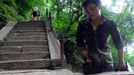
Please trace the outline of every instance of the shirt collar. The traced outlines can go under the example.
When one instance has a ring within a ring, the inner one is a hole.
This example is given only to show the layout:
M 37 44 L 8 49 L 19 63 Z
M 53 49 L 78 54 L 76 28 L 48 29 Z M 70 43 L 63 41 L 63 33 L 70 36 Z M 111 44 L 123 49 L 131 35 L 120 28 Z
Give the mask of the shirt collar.
M 101 18 L 101 24 L 102 24 L 107 21 L 106 17 L 102 16 L 101 15 L 102 20 Z
M 105 18 L 102 14 L 101 19 L 102 17 L 101 21 L 101 25 L 102 24 L 107 21 L 106 16 Z M 90 24 L 91 20 L 89 17 L 89 16 L 86 17 L 86 22 L 89 22 Z

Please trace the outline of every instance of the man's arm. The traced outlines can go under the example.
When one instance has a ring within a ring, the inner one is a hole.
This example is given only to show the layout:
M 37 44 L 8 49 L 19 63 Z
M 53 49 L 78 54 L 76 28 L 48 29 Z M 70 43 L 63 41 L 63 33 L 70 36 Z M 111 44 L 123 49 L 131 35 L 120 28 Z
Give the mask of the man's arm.
M 125 68 L 126 68 L 126 66 L 124 62 L 124 56 L 123 45 L 121 37 L 119 32 L 115 24 L 113 23 L 111 27 L 111 34 L 113 41 L 115 45 L 118 50 L 118 69 L 121 70 Z
M 78 25 L 77 32 L 77 39 L 76 40 L 78 49 L 80 52 L 82 56 L 85 61 L 85 62 L 89 62 L 90 64 L 91 61 L 89 57 L 88 51 L 85 45 L 84 38 L 83 30 L 83 26 L 84 26 L 82 22 L 81 21 Z
M 124 53 L 123 48 L 120 48 L 118 51 L 118 68 L 119 70 L 123 70 L 127 68 L 126 67 L 124 60 Z
M 85 47 L 84 39 L 83 30 L 82 22 L 79 22 L 77 30 L 77 36 L 76 40 L 77 46 L 80 50 L 83 50 Z

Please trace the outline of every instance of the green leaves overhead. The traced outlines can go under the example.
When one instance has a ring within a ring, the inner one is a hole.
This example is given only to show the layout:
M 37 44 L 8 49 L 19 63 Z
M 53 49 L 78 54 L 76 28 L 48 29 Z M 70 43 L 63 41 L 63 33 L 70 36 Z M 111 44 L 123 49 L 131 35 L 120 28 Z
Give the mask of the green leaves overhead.
M 12 10 L 8 13 L 12 12 L 11 13 L 13 14 L 8 16 L 8 17 L 15 18 L 18 16 L 15 14 L 17 14 L 25 18 L 26 19 L 30 19 L 31 14 L 30 16 L 31 10 L 32 8 L 37 6 L 38 7 L 42 10 L 43 10 L 42 13 L 44 11 L 45 1 L 46 0 L 2 0 L 0 1 L 1 5 L 1 9 L 2 7 L 4 11 L 5 9 L 5 12 L 7 15 L 6 11 Z M 1 15 L 3 13 L 1 12 L 0 12 Z M 16 15 L 16 17 L 14 16 L 11 15 Z
M 18 20 L 22 19 L 23 21 L 23 17 L 20 16 L 13 7 L 11 7 L 2 3 L 0 3 L 0 10 L 1 8 L 0 12 L 0 16 L 2 16 L 9 20 L 11 20 L 18 19 Z

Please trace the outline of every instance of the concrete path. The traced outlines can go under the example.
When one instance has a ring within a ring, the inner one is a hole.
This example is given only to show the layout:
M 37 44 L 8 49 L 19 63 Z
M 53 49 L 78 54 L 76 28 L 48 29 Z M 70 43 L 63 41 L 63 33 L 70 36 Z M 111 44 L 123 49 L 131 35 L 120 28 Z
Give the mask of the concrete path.
M 66 69 L 58 70 L 47 70 L 43 69 L 45 70 L 41 69 L 38 69 L 34 70 L 23 70 L 9 71 L 2 71 L 1 70 L 0 75 L 83 75 L 79 73 L 78 74 L 76 73 L 74 73 Z
M 84 75 L 81 73 L 74 73 L 71 71 L 67 69 L 53 70 L 37 69 L 33 69 L 35 70 L 21 70 L 7 71 L 2 71 L 1 69 L 0 75 Z M 134 75 L 134 72 L 104 72 L 106 73 L 96 74 L 97 75 Z

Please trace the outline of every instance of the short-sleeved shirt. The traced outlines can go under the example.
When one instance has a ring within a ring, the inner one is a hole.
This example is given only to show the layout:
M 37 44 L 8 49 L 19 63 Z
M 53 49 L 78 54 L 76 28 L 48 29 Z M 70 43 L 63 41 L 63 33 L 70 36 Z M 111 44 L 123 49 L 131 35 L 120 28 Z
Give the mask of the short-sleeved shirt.
M 111 34 L 111 36 L 115 45 L 117 49 L 119 49 L 123 47 L 122 40 L 118 30 L 114 22 L 110 20 L 109 20 L 103 16 L 102 17 L 102 21 L 100 25 L 99 24 L 96 31 L 94 31 L 91 24 L 91 20 L 89 19 L 85 19 L 79 22 L 78 28 L 77 31 L 77 42 L 76 40 L 78 48 L 88 48 L 89 54 L 89 56 L 97 60 L 98 62 L 101 58 L 102 59 L 108 63 L 112 63 L 113 61 L 112 55 L 110 50 L 108 46 L 108 39 Z
M 40 16 L 39 9 L 38 7 L 34 7 L 33 10 L 32 14 L 34 18 L 35 17 Z

